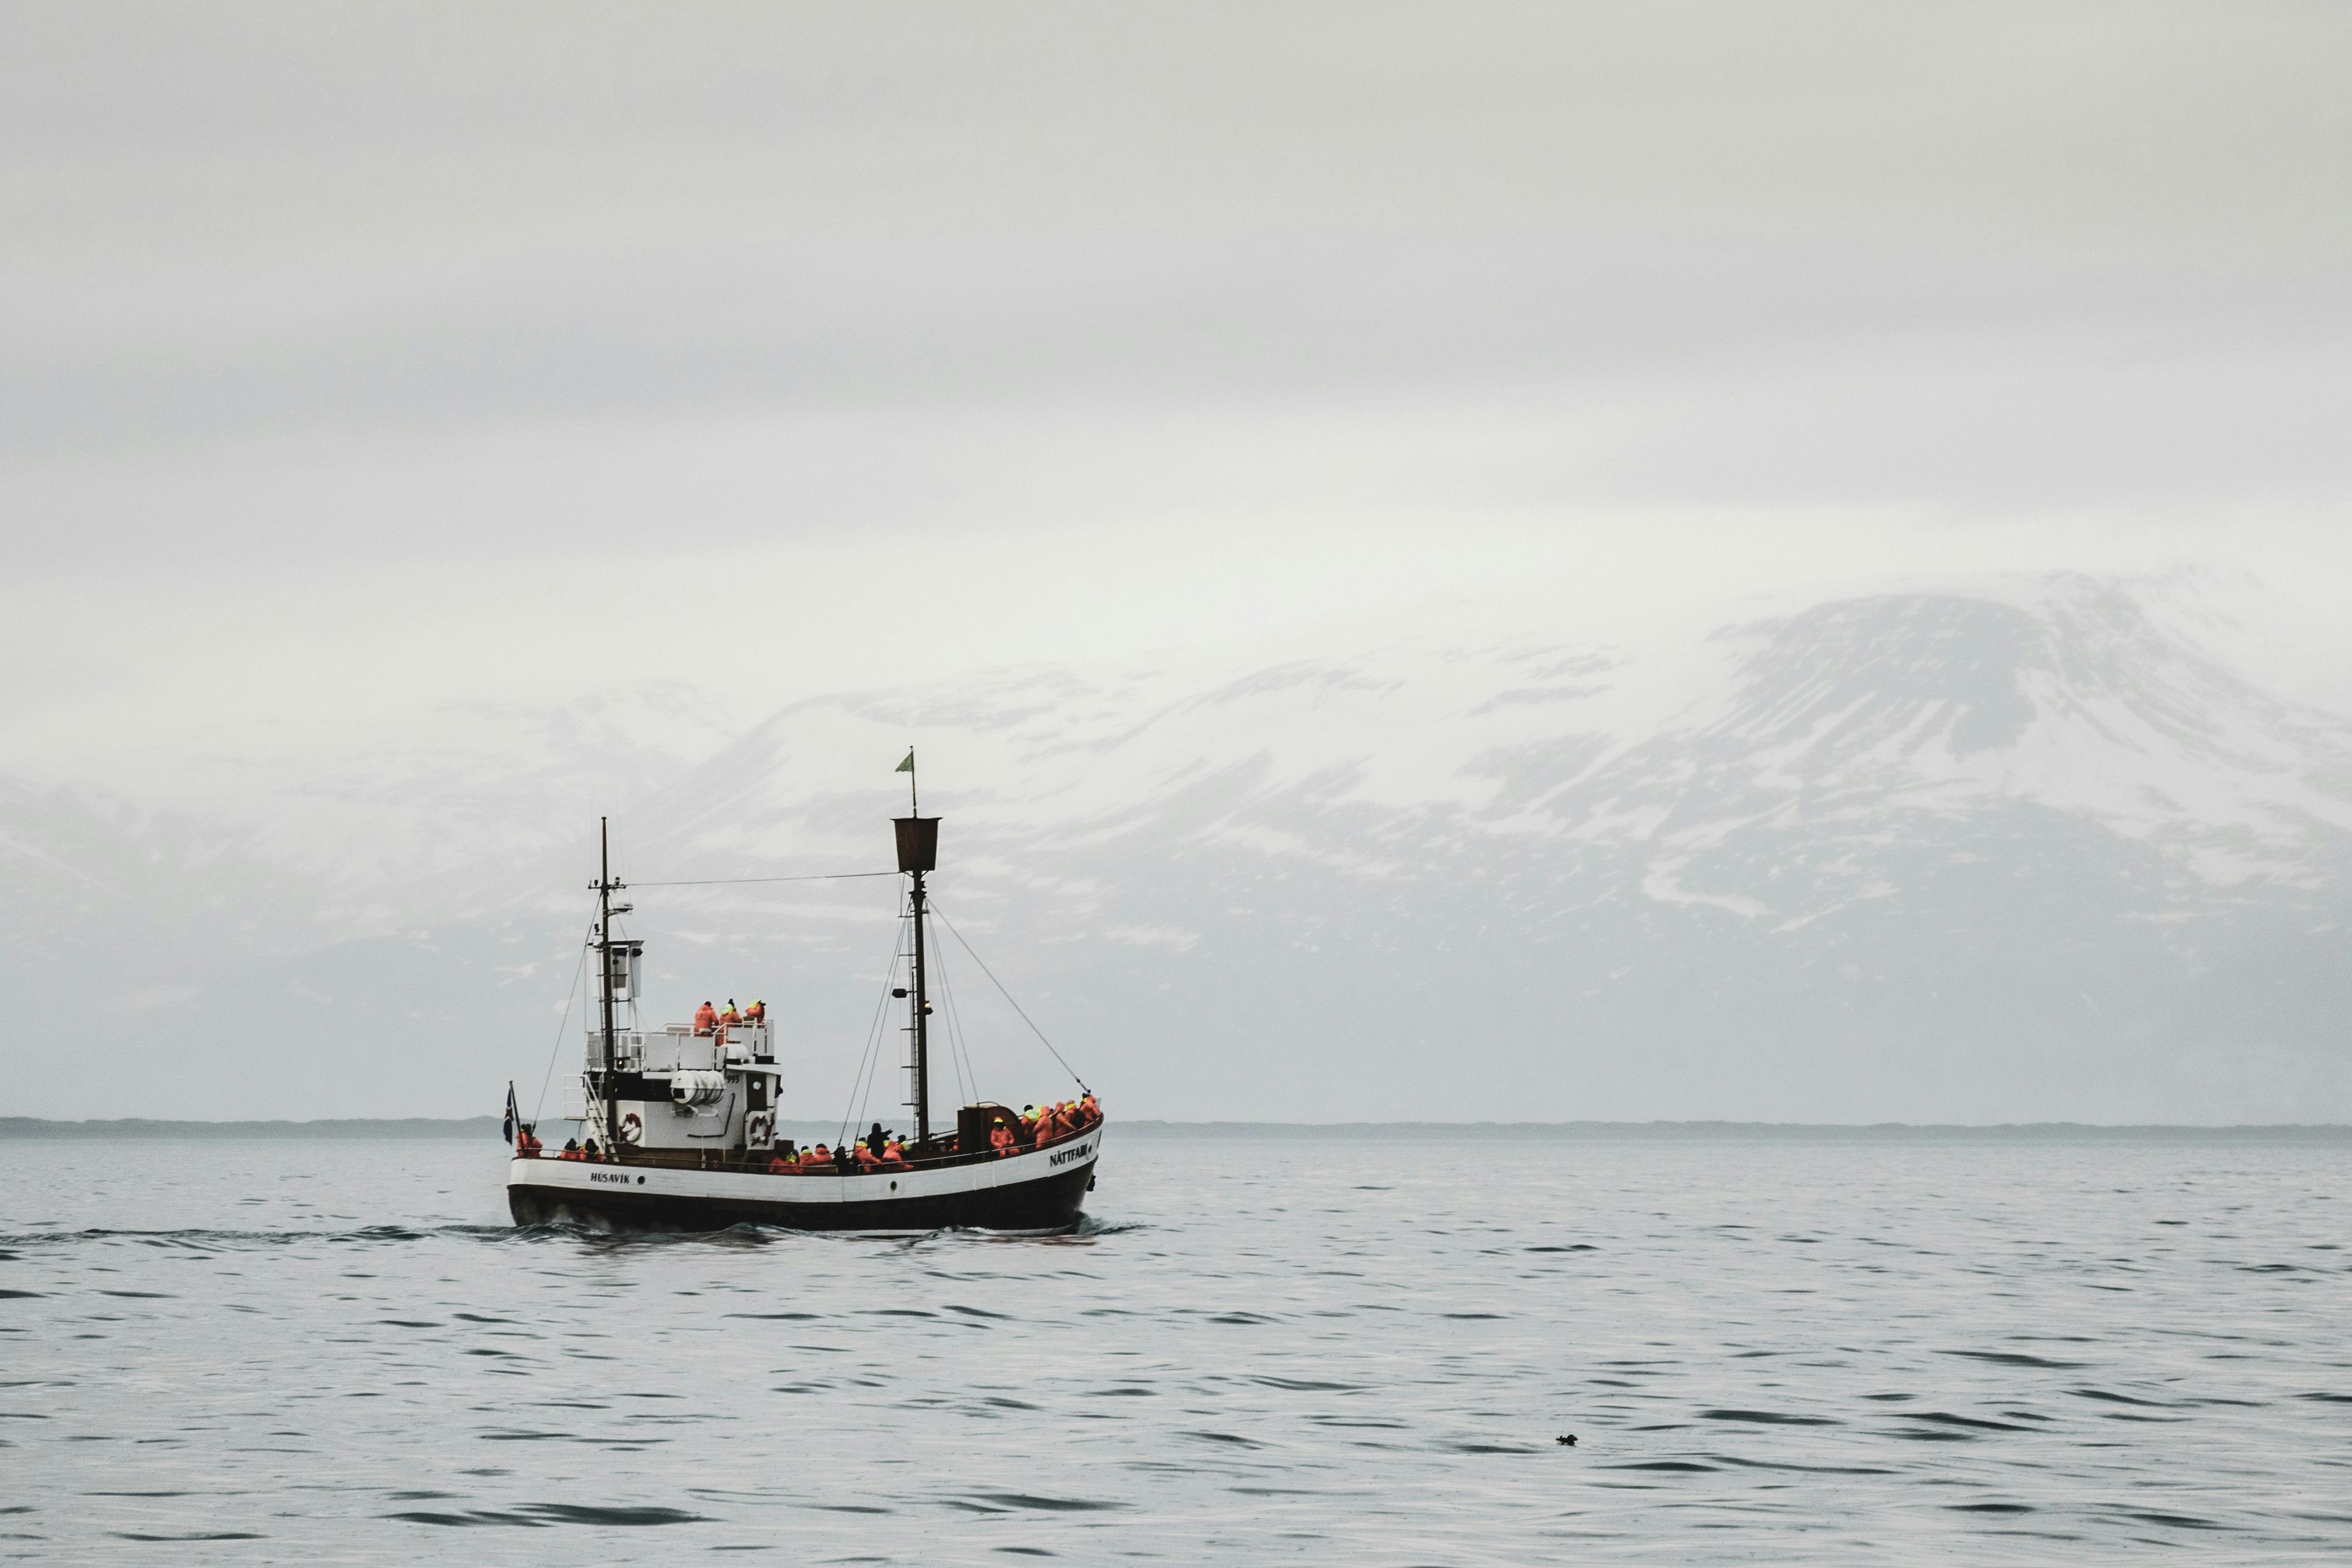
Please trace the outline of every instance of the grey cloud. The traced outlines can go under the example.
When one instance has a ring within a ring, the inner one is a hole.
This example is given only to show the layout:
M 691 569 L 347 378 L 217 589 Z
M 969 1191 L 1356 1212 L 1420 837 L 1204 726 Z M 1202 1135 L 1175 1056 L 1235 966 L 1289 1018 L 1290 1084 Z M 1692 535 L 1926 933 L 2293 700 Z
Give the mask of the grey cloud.
M 2347 241 L 2345 195 L 2324 177 L 2347 128 L 2334 71 L 2351 26 L 2336 7 L 2301 5 L 2226 14 L 2197 5 L 1068 5 L 848 9 L 821 5 L 228 7 L 15 7 L 3 131 L 42 161 L 229 157 L 258 182 L 307 155 L 394 192 L 399 164 L 436 170 L 448 202 L 532 200 L 503 182 L 574 159 L 602 172 L 606 204 L 656 213 L 681 189 L 722 206 L 762 198 L 782 224 L 1002 222 L 1182 230 L 1208 215 L 1320 223 L 1475 217 L 1520 224 L 1608 215 L 1854 225 L 2195 247 L 2340 248 Z M 293 213 L 366 227 L 367 217 L 294 182 L 276 194 Z M 235 193 L 234 172 L 185 192 L 209 208 Z
M 866 850 L 866 795 L 798 773 L 811 726 L 856 748 L 1022 742 L 958 809 L 976 894 L 1073 1016 L 1136 1020 L 1129 1081 L 1174 1107 L 1209 1079 L 1189 1044 L 1265 1058 L 1302 1097 L 1371 1063 L 1407 1099 L 1453 1028 L 1496 1043 L 1460 1114 L 1541 1084 L 1565 1111 L 2168 1115 L 2345 1104 L 2331 924 L 2344 918 L 2343 731 L 2078 610 L 2098 595 L 1899 592 L 1780 615 L 1685 655 L 1748 663 L 1694 700 L 1719 719 L 1602 721 L 1655 667 L 1596 653 L 1555 586 L 1626 624 L 1678 625 L 1696 590 L 2004 566 L 2065 556 L 2248 555 L 2330 611 L 2352 411 L 2352 12 L 2326 5 L 1303 5 L 47 6 L 0 12 L 0 500 L 12 647 L 37 690 L 6 707 L 24 753 L 0 785 L 11 884 L 0 970 L 46 1039 L 110 995 L 273 1061 L 272 1008 L 328 994 L 379 1036 L 273 1080 L 292 1110 L 417 1084 L 396 1044 L 537 1034 L 578 912 L 534 891 L 578 882 L 577 818 L 634 794 L 632 853 L 758 862 L 787 830 Z M 1406 673 L 1289 643 L 1251 680 L 1205 673 L 1232 628 L 1422 616 L 1415 595 L 1507 586 L 1544 614 Z M 862 1016 L 845 955 L 870 933 L 801 910 L 757 942 L 681 932 L 678 974 L 754 958 Z M 674 674 L 776 705 L 882 661 L 956 680 L 797 706 L 698 767 L 734 724 L 677 692 L 601 710 L 555 694 Z M 2071 775 L 2047 756 L 2104 742 L 2095 700 L 2169 718 L 2135 668 L 2184 682 L 2189 717 L 2145 748 Z M 1154 678 L 1111 682 L 1084 661 L 1134 622 L 1192 644 Z M 312 716 L 341 738 L 221 758 L 211 728 L 272 742 Z M 1558 1048 L 1571 1013 L 1591 1048 L 1571 1094 Z M 2087 520 L 2061 551 L 2025 537 L 2054 518 Z M 1047 673 L 974 679 L 1006 657 L 1046 658 Z M 199 1107 L 219 1077 L 150 1086 Z
M 2029 345 L 2047 331 L 2085 338 L 2094 355 L 2279 352 L 2281 338 L 2338 342 L 2352 318 L 2339 266 L 2352 239 L 2352 137 L 2326 62 L 2344 58 L 2342 16 L 2314 7 L 2221 19 L 2200 8 L 1709 7 L 1048 7 L 848 14 L 818 6 L 622 9 L 18 9 L 0 95 L 0 176 L 22 290 L 6 326 L 5 432 L 19 453 L 228 441 L 269 433 L 906 404 L 1138 401 L 1559 385 L 1639 397 L 1651 382 L 1768 357 L 1800 397 L 1810 366 L 1849 354 L 1848 381 L 1922 374 L 1906 344 L 1967 331 Z

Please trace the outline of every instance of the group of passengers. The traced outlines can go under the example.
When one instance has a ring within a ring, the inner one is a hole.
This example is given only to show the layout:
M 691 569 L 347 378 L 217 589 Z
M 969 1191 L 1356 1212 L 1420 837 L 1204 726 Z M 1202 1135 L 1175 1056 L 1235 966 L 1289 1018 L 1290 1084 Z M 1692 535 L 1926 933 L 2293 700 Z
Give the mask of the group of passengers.
M 713 1036 L 739 1025 L 764 1025 L 767 1019 L 764 1001 L 756 999 L 748 1009 L 740 1009 L 731 996 L 725 1010 L 719 1012 L 708 998 L 698 1009 L 694 1018 L 694 1033 L 700 1037 Z
M 808 1173 L 829 1167 L 837 1173 L 849 1174 L 912 1168 L 903 1139 L 877 1121 L 866 1136 L 833 1148 L 821 1142 L 796 1152 L 782 1150 L 772 1154 L 765 1168 L 771 1173 Z M 990 1149 L 999 1158 L 1026 1152 L 1089 1129 L 1102 1119 L 1099 1105 L 1089 1090 L 1077 1100 L 1024 1106 L 1018 1128 L 1003 1119 L 994 1121 L 990 1130 Z M 572 1162 L 602 1163 L 604 1158 L 593 1138 L 585 1141 L 569 1140 L 554 1159 Z M 530 1126 L 517 1128 L 516 1151 L 520 1157 L 541 1157 L 542 1146 Z
M 1089 1128 L 1102 1118 L 1096 1098 L 1088 1090 L 1079 1100 L 1056 1102 L 1042 1108 L 1033 1105 L 1024 1106 L 1018 1131 L 1001 1120 L 992 1127 L 990 1135 L 992 1152 L 1001 1157 L 1021 1153 Z
M 559 1152 L 551 1156 L 547 1155 L 532 1124 L 518 1124 L 515 1131 L 514 1150 L 517 1158 L 550 1158 L 568 1162 L 604 1163 L 605 1157 L 593 1137 L 586 1140 L 569 1139 Z
M 894 1131 L 886 1131 L 877 1121 L 866 1136 L 834 1148 L 820 1142 L 793 1154 L 780 1152 L 772 1155 L 767 1168 L 771 1173 L 800 1173 L 830 1166 L 838 1173 L 847 1174 L 887 1169 L 900 1170 L 911 1168 L 903 1141 Z
M 765 1169 L 775 1175 L 810 1173 L 828 1169 L 838 1174 L 849 1174 L 912 1168 L 904 1141 L 877 1121 L 866 1136 L 835 1148 L 821 1142 L 796 1152 L 780 1150 L 772 1156 Z M 1088 1129 L 1102 1119 L 1096 1098 L 1088 1091 L 1079 1100 L 1025 1106 L 1017 1127 L 1004 1119 L 995 1121 L 990 1131 L 990 1149 L 999 1158 L 1028 1152 Z

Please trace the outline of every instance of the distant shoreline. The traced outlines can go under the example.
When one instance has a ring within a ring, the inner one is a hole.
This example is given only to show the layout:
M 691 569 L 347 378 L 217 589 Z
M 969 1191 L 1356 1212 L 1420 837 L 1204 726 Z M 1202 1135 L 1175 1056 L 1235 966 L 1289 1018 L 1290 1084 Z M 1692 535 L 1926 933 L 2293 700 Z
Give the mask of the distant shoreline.
M 1385 1140 L 1835 1142 L 1852 1142 L 1946 1140 L 1973 1142 L 2312 1142 L 2352 1144 L 2352 1124 L 2167 1125 L 2062 1122 L 1980 1124 L 1887 1123 L 1862 1124 L 1708 1121 L 1433 1122 L 1297 1123 L 1141 1121 L 1114 1121 L 1116 1134 L 1146 1138 L 1206 1138 L 1241 1140 Z M 0 1116 L 0 1142 L 122 1139 L 302 1140 L 498 1139 L 501 1124 L 499 1117 L 194 1121 L 130 1119 L 76 1121 Z M 781 1133 L 804 1142 L 836 1136 L 837 1123 L 785 1123 Z

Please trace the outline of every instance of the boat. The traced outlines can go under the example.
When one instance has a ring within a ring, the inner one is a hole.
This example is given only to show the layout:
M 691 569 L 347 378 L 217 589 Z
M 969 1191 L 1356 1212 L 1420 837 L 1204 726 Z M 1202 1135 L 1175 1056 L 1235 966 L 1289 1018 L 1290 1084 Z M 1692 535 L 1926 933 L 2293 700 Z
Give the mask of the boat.
M 931 946 L 926 879 L 937 867 L 940 817 L 920 816 L 910 776 L 908 816 L 893 818 L 898 876 L 904 879 L 900 944 L 884 987 L 908 1003 L 907 1060 L 915 1136 L 880 1147 L 836 1146 L 822 1163 L 778 1134 L 777 1110 L 788 1071 L 762 1005 L 755 1017 L 646 1026 L 639 1015 L 645 942 L 615 933 L 614 921 L 633 908 L 613 899 L 628 886 L 612 876 L 608 824 L 602 828 L 595 922 L 588 944 L 598 963 L 597 1016 L 587 1027 L 577 1138 L 562 1152 L 548 1151 L 517 1112 L 509 1084 L 507 1133 L 515 1145 L 507 1177 L 510 1214 L 520 1226 L 568 1221 L 608 1228 L 706 1232 L 742 1224 L 901 1237 L 959 1227 L 1015 1235 L 1052 1235 L 1075 1228 L 1096 1177 L 1105 1121 L 1083 1079 L 1078 1112 L 1034 1124 L 1001 1103 L 961 1105 L 951 1125 L 933 1126 L 929 1080 Z M 893 985 L 903 962 L 908 982 Z

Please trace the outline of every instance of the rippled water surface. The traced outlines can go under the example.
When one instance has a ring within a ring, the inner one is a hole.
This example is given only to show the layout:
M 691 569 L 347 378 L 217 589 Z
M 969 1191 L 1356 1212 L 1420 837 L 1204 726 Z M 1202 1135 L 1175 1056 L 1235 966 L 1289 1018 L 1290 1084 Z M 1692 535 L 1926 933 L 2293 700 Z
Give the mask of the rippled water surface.
M 948 1234 L 910 1243 L 759 1232 L 635 1240 L 507 1226 L 495 1142 L 12 1142 L 0 1152 L 0 1555 L 51 1562 L 607 1563 L 723 1552 L 814 1562 L 993 1562 L 1016 1554 L 1180 1563 L 2075 1562 L 2174 1553 L 2213 1562 L 2352 1561 L 2352 1148 L 2338 1141 L 1616 1140 L 1243 1142 L 1128 1135 L 1114 1128 L 1087 1232 L 1045 1242 Z

